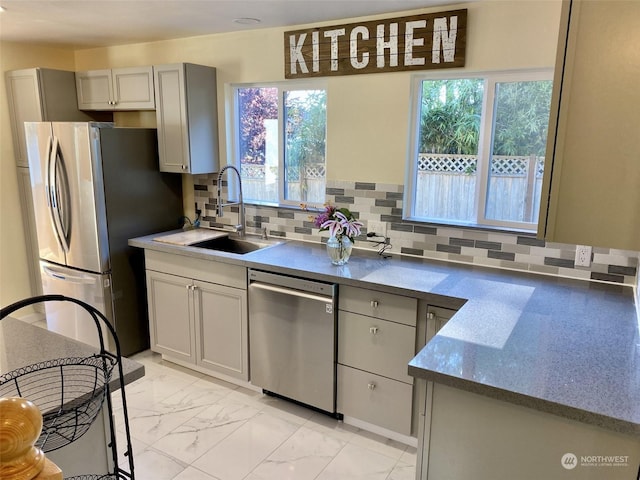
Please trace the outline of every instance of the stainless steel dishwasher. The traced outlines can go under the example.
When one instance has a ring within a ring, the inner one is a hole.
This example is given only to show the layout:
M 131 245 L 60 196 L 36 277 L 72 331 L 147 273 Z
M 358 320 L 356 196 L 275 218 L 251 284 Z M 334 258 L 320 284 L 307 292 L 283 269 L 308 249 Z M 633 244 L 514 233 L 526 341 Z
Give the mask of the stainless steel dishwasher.
M 336 285 L 253 270 L 249 270 L 249 311 L 250 369 L 251 383 L 261 388 L 267 393 L 273 393 L 334 414 L 336 402 Z

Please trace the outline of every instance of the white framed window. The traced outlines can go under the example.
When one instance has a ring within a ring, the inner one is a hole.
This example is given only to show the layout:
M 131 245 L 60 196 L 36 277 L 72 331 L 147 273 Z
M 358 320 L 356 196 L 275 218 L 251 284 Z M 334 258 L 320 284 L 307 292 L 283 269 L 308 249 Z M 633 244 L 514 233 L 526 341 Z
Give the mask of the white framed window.
M 302 203 L 321 204 L 325 203 L 326 177 L 326 111 L 327 91 L 324 83 L 305 81 L 229 85 L 227 91 L 229 163 L 236 166 L 241 172 L 243 187 L 243 196 L 245 203 L 290 206 L 297 206 Z
M 545 70 L 511 72 L 445 73 L 415 75 L 412 82 L 410 140 L 404 201 L 404 218 L 408 220 L 467 226 L 475 226 L 532 232 L 537 228 L 552 87 L 553 70 Z

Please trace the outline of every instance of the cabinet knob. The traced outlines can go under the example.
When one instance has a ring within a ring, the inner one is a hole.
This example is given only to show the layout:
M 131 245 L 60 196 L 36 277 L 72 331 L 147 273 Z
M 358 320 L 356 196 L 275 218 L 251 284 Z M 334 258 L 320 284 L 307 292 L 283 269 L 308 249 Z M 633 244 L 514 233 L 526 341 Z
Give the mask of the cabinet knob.
M 427 318 L 431 320 L 433 320 L 435 318 L 435 314 L 432 312 L 428 312 L 427 314 Z
M 181 168 L 183 170 L 187 170 L 187 166 L 186 165 L 182 165 Z
M 372 335 L 377 335 L 378 331 L 378 327 L 377 326 L 373 326 L 372 328 L 371 326 L 369 330 Z
M 380 303 L 376 300 L 372 300 L 370 303 L 372 308 L 378 308 L 379 304 Z
M 373 382 L 369 382 L 367 386 L 369 390 L 374 390 L 376 388 L 376 384 Z

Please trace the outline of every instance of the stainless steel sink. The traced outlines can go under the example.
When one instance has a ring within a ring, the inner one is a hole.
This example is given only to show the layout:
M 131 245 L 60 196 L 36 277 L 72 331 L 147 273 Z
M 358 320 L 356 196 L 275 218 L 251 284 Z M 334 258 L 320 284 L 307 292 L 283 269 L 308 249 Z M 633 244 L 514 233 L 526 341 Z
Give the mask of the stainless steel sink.
M 281 242 L 275 242 L 263 239 L 259 240 L 251 240 L 235 238 L 225 236 L 194 243 L 188 246 L 193 247 L 238 254 L 245 254 L 268 247 L 276 245 Z

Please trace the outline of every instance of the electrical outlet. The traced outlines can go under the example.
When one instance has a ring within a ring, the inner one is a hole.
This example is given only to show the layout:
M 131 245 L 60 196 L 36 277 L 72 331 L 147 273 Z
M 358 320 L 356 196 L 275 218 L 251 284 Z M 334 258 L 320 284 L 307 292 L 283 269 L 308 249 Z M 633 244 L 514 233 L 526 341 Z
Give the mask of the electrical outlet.
M 592 251 L 592 247 L 590 246 L 576 245 L 575 260 L 574 264 L 577 266 L 589 267 L 591 263 Z
M 387 222 L 375 221 L 367 221 L 367 233 L 373 232 L 382 237 L 387 237 Z

